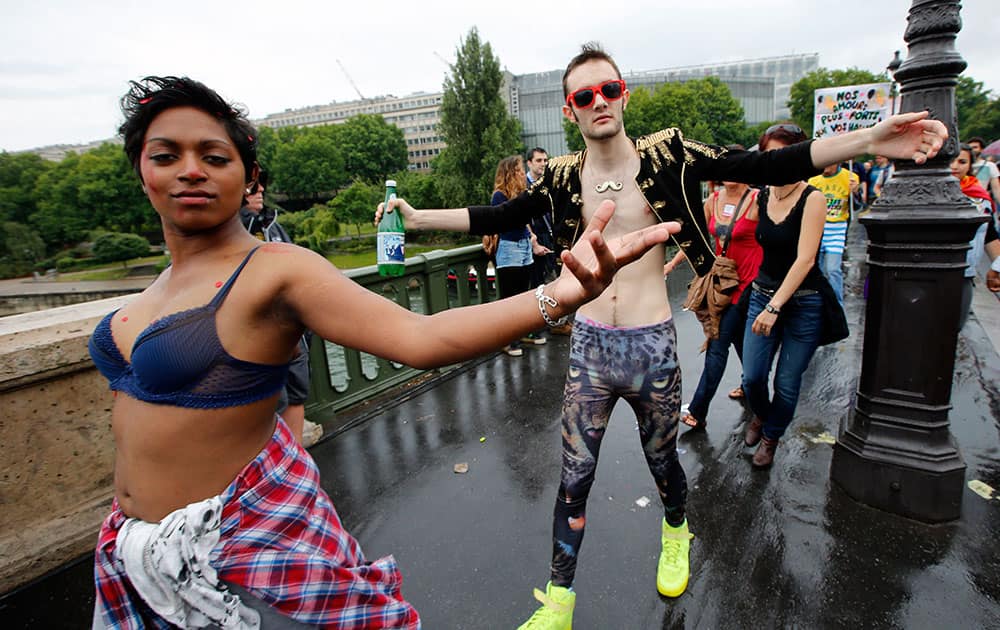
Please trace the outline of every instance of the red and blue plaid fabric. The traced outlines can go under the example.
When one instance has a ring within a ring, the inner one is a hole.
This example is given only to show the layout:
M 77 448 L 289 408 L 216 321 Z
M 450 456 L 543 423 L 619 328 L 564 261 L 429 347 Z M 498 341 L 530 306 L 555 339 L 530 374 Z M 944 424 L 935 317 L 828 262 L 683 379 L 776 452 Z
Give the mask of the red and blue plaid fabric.
M 357 541 L 345 531 L 328 495 L 320 488 L 317 466 L 280 419 L 272 439 L 220 496 L 224 505 L 219 542 L 210 559 L 221 580 L 239 585 L 285 615 L 304 623 L 343 629 L 384 628 L 420 628 L 420 621 L 416 610 L 401 596 L 402 577 L 392 556 L 367 564 Z M 117 533 L 126 519 L 116 500 L 101 530 L 95 556 L 95 571 L 98 609 L 106 626 L 117 629 L 170 628 L 169 624 L 152 612 L 133 589 L 115 552 Z

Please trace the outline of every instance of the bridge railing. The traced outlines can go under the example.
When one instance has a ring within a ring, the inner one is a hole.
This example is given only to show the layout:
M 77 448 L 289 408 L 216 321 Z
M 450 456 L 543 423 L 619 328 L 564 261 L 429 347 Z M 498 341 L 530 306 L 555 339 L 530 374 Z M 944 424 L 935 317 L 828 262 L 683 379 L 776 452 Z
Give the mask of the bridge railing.
M 432 314 L 451 308 L 493 301 L 498 297 L 489 262 L 479 244 L 448 250 L 437 250 L 407 258 L 403 275 L 396 277 L 383 277 L 378 274 L 376 265 L 345 271 L 345 275 L 365 287 L 414 312 Z M 329 434 L 343 428 L 336 418 L 336 412 L 370 398 L 419 375 L 419 370 L 314 337 L 310 349 L 311 389 L 305 412 L 310 420 L 321 423 Z M 458 366 L 439 368 L 446 371 Z
M 111 397 L 106 380 L 98 373 L 88 354 L 87 340 L 102 316 L 134 299 L 124 296 L 0 318 L 0 456 L 0 595 L 92 550 L 101 520 L 107 515 L 113 492 L 114 445 L 111 430 Z M 349 278 L 419 313 L 434 313 L 456 306 L 495 300 L 495 288 L 487 276 L 488 262 L 479 244 L 448 251 L 434 251 L 408 259 L 404 276 L 382 279 L 374 266 L 345 272 Z M 306 414 L 330 435 L 344 428 L 334 413 L 417 375 L 419 371 L 315 339 L 311 347 L 312 393 Z

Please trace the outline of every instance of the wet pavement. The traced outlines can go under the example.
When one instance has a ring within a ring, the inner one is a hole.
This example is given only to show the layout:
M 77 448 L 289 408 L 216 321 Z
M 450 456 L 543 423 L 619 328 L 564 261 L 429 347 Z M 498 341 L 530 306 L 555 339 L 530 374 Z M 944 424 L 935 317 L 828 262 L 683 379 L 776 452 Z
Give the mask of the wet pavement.
M 800 628 L 1000 628 L 1000 501 L 965 491 L 960 521 L 931 527 L 859 505 L 829 481 L 832 448 L 821 436 L 835 436 L 852 403 L 860 368 L 863 303 L 859 292 L 861 251 L 855 245 L 849 262 L 847 308 L 853 336 L 841 343 L 820 349 L 807 372 L 796 418 L 778 449 L 775 466 L 767 472 L 751 470 L 751 450 L 741 446 L 745 409 L 724 395 L 739 382 L 739 365 L 734 353 L 709 415 L 707 431 L 679 436 L 680 459 L 688 475 L 692 576 L 687 592 L 675 601 L 658 596 L 654 585 L 661 514 L 655 486 L 644 463 L 632 410 L 620 402 L 613 412 L 588 506 L 588 525 L 577 572 L 576 629 L 793 627 Z M 495 629 L 516 627 L 537 607 L 531 588 L 545 586 L 551 549 L 551 515 L 559 477 L 560 445 L 559 415 L 569 338 L 551 336 L 548 345 L 526 348 L 523 358 L 494 355 L 427 388 L 415 390 L 357 418 L 359 425 L 310 449 L 346 527 L 360 540 L 369 558 L 393 553 L 404 575 L 403 593 L 421 613 L 425 628 Z M 975 315 L 960 336 L 952 399 L 951 428 L 968 467 L 966 475 L 1000 489 L 1000 357 Z M 0 626 L 49 625 L 45 620 L 81 616 L 77 628 L 89 625 L 90 564 L 86 561 L 0 603 Z M 701 329 L 693 315 L 679 311 L 682 290 L 673 291 L 686 402 L 693 393 L 702 368 Z M 1000 309 L 1000 303 L 979 295 L 975 307 Z M 452 472 L 457 463 L 468 463 L 467 474 Z M 643 496 L 651 500 L 646 508 L 636 504 Z

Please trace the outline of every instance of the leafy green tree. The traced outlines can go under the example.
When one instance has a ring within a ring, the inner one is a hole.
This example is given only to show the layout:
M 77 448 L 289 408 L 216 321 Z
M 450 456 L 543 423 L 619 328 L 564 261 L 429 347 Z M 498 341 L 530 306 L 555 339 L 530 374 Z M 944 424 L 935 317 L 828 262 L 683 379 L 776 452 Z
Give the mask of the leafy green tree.
M 820 68 L 806 75 L 791 86 L 788 103 L 793 121 L 799 126 L 811 137 L 813 132 L 813 125 L 815 110 L 814 90 L 823 88 L 885 82 L 890 82 L 885 72 L 877 74 L 855 67 L 845 69 L 834 69 Z
M 78 168 L 81 156 L 70 152 L 66 157 L 53 167 L 46 170 L 37 180 L 34 193 L 37 203 L 37 209 L 29 218 L 29 222 L 36 229 L 51 251 L 61 246 L 74 244 L 84 239 L 88 230 L 97 227 L 78 202 L 78 193 L 81 183 Z
M 100 260 L 106 262 L 122 261 L 123 266 L 127 267 L 127 261 L 148 254 L 150 246 L 149 242 L 141 236 L 135 234 L 110 232 L 102 234 L 95 239 L 93 247 L 94 256 Z
M 375 209 L 382 197 L 382 188 L 376 185 L 361 180 L 357 180 L 331 200 L 327 204 L 338 222 L 355 225 L 359 237 L 361 233 L 361 225 L 371 223 Z
M 315 199 L 328 198 L 349 181 L 345 169 L 345 158 L 343 152 L 328 131 L 314 127 L 299 130 L 291 142 L 283 142 L 277 147 L 271 168 L 273 176 L 273 186 L 293 199 Z
M 340 222 L 333 209 L 325 205 L 317 204 L 307 211 L 311 215 L 300 222 L 299 233 L 295 238 L 295 242 L 321 254 L 326 251 L 326 242 L 340 234 Z
M 370 114 L 360 114 L 350 118 L 342 124 L 326 127 L 335 131 L 335 137 L 344 155 L 344 169 L 351 179 L 382 185 L 387 174 L 406 168 L 408 160 L 408 153 L 403 131 L 399 128 L 386 122 L 382 116 Z
M 11 221 L 0 222 L 0 277 L 6 278 L 25 274 L 29 272 L 37 262 L 45 257 L 45 243 L 33 229 L 26 225 Z
M 390 178 L 396 180 L 398 194 L 409 202 L 415 208 L 444 208 L 445 204 L 438 187 L 438 178 L 435 174 L 422 173 L 411 171 L 401 171 Z M 381 202 L 384 195 L 381 190 L 378 202 Z M 369 220 L 373 219 L 370 214 Z
M 120 145 L 107 143 L 83 154 L 75 168 L 75 176 L 78 182 L 77 204 L 90 218 L 92 225 L 109 231 L 143 233 L 155 231 L 159 224 L 158 216 L 151 207 L 131 166 Z
M 267 170 L 272 166 L 275 154 L 279 145 L 282 141 L 279 137 L 278 133 L 275 129 L 265 126 L 261 126 L 257 128 L 258 136 L 258 162 L 263 169 Z
M 26 223 L 31 214 L 37 211 L 37 200 L 35 196 L 35 187 L 40 176 L 55 164 L 33 153 L 16 153 L 0 152 L 0 220 Z
M 984 138 L 987 143 L 1000 137 L 1000 99 L 991 98 L 991 92 L 984 89 L 984 84 L 967 76 L 959 76 L 956 88 L 956 103 L 959 133 L 963 141 L 975 135 Z
M 435 170 L 441 177 L 440 188 L 447 205 L 456 206 L 485 202 L 489 199 L 497 164 L 503 157 L 521 152 L 520 125 L 516 118 L 509 115 L 500 93 L 503 78 L 499 61 L 488 42 L 481 41 L 477 28 L 472 28 L 456 52 L 456 60 L 444 82 L 444 93 L 442 98 L 440 130 L 448 145 L 435 162 Z

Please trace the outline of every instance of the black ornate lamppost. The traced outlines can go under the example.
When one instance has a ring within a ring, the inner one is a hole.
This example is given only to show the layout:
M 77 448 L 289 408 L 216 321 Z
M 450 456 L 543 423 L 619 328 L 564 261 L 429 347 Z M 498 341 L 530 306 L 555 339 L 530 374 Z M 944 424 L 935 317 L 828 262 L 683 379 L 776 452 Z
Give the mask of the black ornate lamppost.
M 959 518 L 966 466 L 949 431 L 949 413 L 964 271 L 969 242 L 985 217 L 974 210 L 947 168 L 958 147 L 954 89 L 959 75 L 967 65 L 953 45 L 961 24 L 958 0 L 912 0 L 905 37 L 909 55 L 894 74 L 901 87 L 901 112 L 928 110 L 948 127 L 949 137 L 939 155 L 921 166 L 909 161 L 899 163 L 894 177 L 888 182 L 868 217 L 861 219 L 868 232 L 869 285 L 861 375 L 855 406 L 842 426 L 831 464 L 831 478 L 853 498 L 874 507 L 926 522 L 942 522 Z

